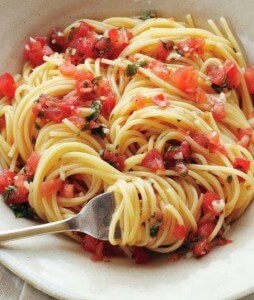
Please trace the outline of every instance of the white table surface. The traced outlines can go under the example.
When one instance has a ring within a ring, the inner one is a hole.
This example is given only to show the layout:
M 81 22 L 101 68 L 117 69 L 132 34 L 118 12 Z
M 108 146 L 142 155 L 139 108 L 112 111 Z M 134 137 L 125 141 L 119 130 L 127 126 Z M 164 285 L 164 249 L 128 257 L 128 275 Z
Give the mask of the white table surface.
M 19 278 L 7 269 L 0 264 L 0 300 L 57 300 L 41 292 Z M 250 295 L 246 297 L 240 299 L 242 300 L 254 300 L 254 294 Z

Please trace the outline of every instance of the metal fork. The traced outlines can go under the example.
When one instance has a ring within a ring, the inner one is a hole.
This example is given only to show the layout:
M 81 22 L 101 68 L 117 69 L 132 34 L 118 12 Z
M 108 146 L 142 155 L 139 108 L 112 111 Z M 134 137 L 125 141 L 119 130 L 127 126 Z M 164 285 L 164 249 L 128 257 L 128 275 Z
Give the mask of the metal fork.
M 81 232 L 86 233 L 98 239 L 103 240 L 108 240 L 109 231 L 109 227 L 115 208 L 115 200 L 114 193 L 108 192 L 95 197 L 89 201 L 76 216 L 67 219 L 46 224 L 29 227 L 16 230 L 12 230 L 8 231 L 0 232 L 0 243 L 23 238 L 39 235 L 53 233 L 57 233 L 69 231 L 77 231 Z M 115 233 L 115 237 L 118 238 L 120 237 L 120 227 Z

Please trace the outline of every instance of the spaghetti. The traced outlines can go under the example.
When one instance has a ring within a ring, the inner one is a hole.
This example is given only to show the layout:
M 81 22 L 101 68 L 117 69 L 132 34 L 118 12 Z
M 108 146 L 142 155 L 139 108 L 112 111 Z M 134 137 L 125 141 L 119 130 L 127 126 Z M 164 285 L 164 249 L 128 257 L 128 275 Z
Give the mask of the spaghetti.
M 32 207 L 38 216 L 47 223 L 74 216 L 93 197 L 106 191 L 114 191 L 117 201 L 117 206 L 110 225 L 109 244 L 75 234 L 70 235 L 82 243 L 86 250 L 96 253 L 95 258 L 100 259 L 105 254 L 115 253 L 116 245 L 139 263 L 145 263 L 149 258 L 150 252 L 145 249 L 161 253 L 173 253 L 174 257 L 189 252 L 198 257 L 208 253 L 212 246 L 227 244 L 224 234 L 230 223 L 240 217 L 253 199 L 254 190 L 253 137 L 253 105 L 251 96 L 253 92 L 254 72 L 252 68 L 248 68 L 238 44 L 224 18 L 220 19 L 223 33 L 212 20 L 208 21 L 212 31 L 196 28 L 191 17 L 187 16 L 186 23 L 164 18 L 110 18 L 101 22 L 87 19 L 75 22 L 62 31 L 56 29 L 52 31 L 49 44 L 45 37 L 30 38 L 25 50 L 26 62 L 21 76 L 15 76 L 15 81 L 7 72 L 0 77 L 0 143 L 0 162 L 4 170 L 0 178 L 0 191 L 8 204 L 17 212 L 21 208 L 26 211 Z M 121 240 L 113 237 L 118 223 L 122 232 Z

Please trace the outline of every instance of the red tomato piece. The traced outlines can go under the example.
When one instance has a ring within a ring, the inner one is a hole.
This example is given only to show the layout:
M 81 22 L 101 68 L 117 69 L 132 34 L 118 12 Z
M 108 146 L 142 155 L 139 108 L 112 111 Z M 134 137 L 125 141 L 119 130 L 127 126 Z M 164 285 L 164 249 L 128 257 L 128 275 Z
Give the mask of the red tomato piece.
M 162 108 L 163 108 L 168 106 L 169 102 L 167 98 L 164 94 L 159 94 L 157 95 L 156 95 L 151 98 L 154 103 L 158 106 Z
M 102 106 L 100 111 L 103 116 L 107 119 L 109 119 L 109 117 L 111 113 L 115 106 L 116 100 L 114 95 L 112 94 L 107 95 L 109 96 L 105 96 L 105 100 L 104 97 L 102 101 L 101 100 Z
M 107 162 L 115 168 L 119 170 L 119 171 L 123 171 L 124 167 L 125 167 L 125 163 L 126 157 L 125 155 L 120 155 L 116 153 L 115 153 L 105 150 L 102 155 L 102 159 Z
M 40 160 L 40 156 L 38 152 L 33 151 L 27 160 L 26 165 L 26 169 L 25 167 L 26 173 L 26 175 L 29 176 L 29 177 L 34 175 Z
M 214 118 L 216 121 L 220 121 L 224 119 L 226 116 L 226 111 L 224 103 L 220 102 L 216 102 L 218 103 L 215 103 L 212 109 L 212 114 Z
M 82 128 L 83 128 L 86 123 L 85 119 L 81 117 L 77 116 L 72 116 L 67 119 L 69 120 L 77 127 L 81 129 Z
M 184 225 L 176 225 L 173 233 L 174 237 L 178 240 L 184 239 L 186 237 L 187 229 L 186 231 L 186 226 Z
M 197 258 L 205 255 L 210 252 L 210 247 L 207 239 L 205 238 L 203 238 L 197 242 L 193 249 L 193 253 Z
M 108 31 L 108 36 L 110 39 L 112 47 L 111 48 L 108 54 L 109 54 L 108 57 L 112 59 L 113 59 L 117 58 L 124 49 L 129 45 L 129 41 L 132 39 L 133 35 L 128 29 L 124 28 L 116 29 L 118 28 L 113 28 Z
M 8 73 L 5 73 L 0 76 L 0 96 L 1 96 L 5 97 L 10 98 L 14 97 L 16 88 L 16 84 L 12 75 Z
M 174 72 L 170 74 L 170 79 L 173 84 L 174 85 L 179 89 L 184 92 L 189 94 L 193 94 L 197 92 L 198 86 L 198 75 L 196 71 L 195 71 L 193 67 L 180 67 Z
M 68 60 L 66 60 L 60 67 L 59 65 L 59 69 L 61 73 L 65 76 L 67 76 L 74 77 L 76 74 L 77 70 L 75 66 L 76 65 L 74 65 Z
M 191 148 L 190 144 L 186 141 L 183 141 L 180 146 L 180 151 L 182 152 L 184 159 L 186 159 L 190 158 L 191 152 Z
M 172 41 L 165 41 L 159 40 L 158 43 L 157 50 L 156 59 L 163 61 L 165 61 L 173 49 L 174 46 L 174 42 Z
M 102 37 L 95 42 L 93 49 L 94 52 L 95 50 L 96 56 L 103 57 L 107 57 L 108 54 L 112 47 L 111 39 L 110 38 Z
M 61 29 L 57 28 L 53 28 L 50 35 L 50 47 L 55 51 L 60 52 L 58 53 L 64 52 L 67 45 L 67 43 L 66 38 Z
M 156 171 L 157 170 L 165 170 L 164 162 L 163 161 L 162 157 L 160 153 L 157 149 L 152 149 L 147 153 L 141 163 L 142 166 Z
M 37 37 L 33 38 L 30 38 L 29 42 L 26 44 L 25 49 L 25 58 L 31 62 L 31 63 L 34 67 L 40 65 L 44 62 L 43 58 L 44 54 L 46 56 L 48 56 L 54 53 L 53 52 L 52 50 L 46 43 L 47 40 L 46 37 Z
M 209 64 L 207 68 L 207 74 L 209 77 L 212 83 L 218 86 L 220 86 L 224 83 L 225 79 L 225 73 L 223 68 L 218 66 L 219 65 L 213 64 Z
M 170 79 L 170 73 L 166 65 L 156 60 L 153 60 L 152 62 L 148 64 L 148 69 L 150 69 L 152 73 L 160 78 L 165 81 L 169 81 Z
M 254 67 L 248 67 L 246 70 L 244 75 L 248 90 L 250 94 L 254 94 Z
M 61 188 L 61 190 L 60 195 L 65 198 L 73 198 L 74 196 L 74 185 L 72 184 L 67 183 L 69 182 L 64 182 Z
M 132 98 L 132 102 L 133 100 L 135 104 L 134 103 L 134 108 L 137 109 L 141 109 L 145 107 L 147 102 L 147 98 L 143 95 L 142 94 L 138 94 L 136 95 Z
M 223 69 L 225 73 L 226 77 L 226 83 L 228 87 L 228 88 L 233 89 L 231 88 L 236 88 L 240 85 L 241 79 L 241 75 L 238 69 L 236 64 L 232 61 L 228 59 L 227 59 L 223 66 Z
M 178 49 L 183 52 L 184 55 L 195 55 L 193 54 L 199 55 L 199 56 L 204 54 L 204 52 L 205 40 L 202 38 L 189 38 L 183 41 L 178 44 Z
M 198 236 L 208 238 L 213 231 L 216 225 L 216 222 L 213 220 L 208 220 L 198 225 L 198 229 L 197 234 Z
M 6 127 L 6 125 L 5 116 L 1 116 L 0 119 L 0 131 Z
M 195 99 L 194 101 L 198 103 L 204 103 L 208 102 L 208 99 L 204 90 L 200 88 L 199 89 L 198 87 L 195 95 Z
M 175 171 L 179 174 L 177 175 L 183 176 L 183 177 L 188 175 L 188 169 L 186 165 L 183 161 L 179 160 L 178 159 L 175 163 Z
M 250 146 L 251 140 L 251 139 L 253 132 L 252 128 L 248 127 L 250 128 L 242 128 L 238 129 L 238 134 L 239 144 L 244 147 L 246 147 L 246 148 Z
M 94 27 L 91 25 L 83 21 L 81 21 L 79 27 L 72 29 L 71 30 L 69 36 L 69 40 L 75 40 L 81 38 L 86 38 L 90 36 L 91 36 L 91 34 L 95 33 L 94 31 Z
M 136 247 L 134 248 L 134 252 L 132 256 L 132 257 L 135 261 L 136 264 L 145 264 L 151 261 L 151 257 L 150 254 L 146 248 L 140 247 Z
M 48 181 L 42 182 L 41 187 L 41 195 L 44 197 L 46 197 L 56 193 L 60 191 L 62 187 L 62 180 L 58 179 L 53 179 Z
M 198 144 L 203 147 L 206 148 L 207 148 L 209 144 L 209 140 L 206 134 L 204 133 L 193 133 L 195 134 L 191 134 L 192 139 Z
M 242 158 L 235 158 L 234 162 L 233 163 L 233 167 L 238 170 L 243 172 L 246 173 L 249 171 L 250 167 L 250 161 L 248 159 Z
M 207 191 L 203 196 L 202 209 L 203 209 L 205 213 L 210 213 L 214 215 L 219 215 L 220 213 L 215 210 L 213 206 L 214 201 L 216 201 L 220 200 L 220 198 L 218 194 L 214 192 L 210 191 Z
M 0 176 L 0 192 L 1 194 L 4 193 L 5 189 L 9 186 L 14 184 L 14 179 L 15 173 L 9 170 L 7 170 L 5 169 Z
M 19 174 L 14 177 L 14 184 L 17 188 L 19 193 L 23 195 L 27 195 L 28 193 L 28 191 L 24 184 L 25 183 L 23 182 L 27 180 L 27 176 L 24 174 Z

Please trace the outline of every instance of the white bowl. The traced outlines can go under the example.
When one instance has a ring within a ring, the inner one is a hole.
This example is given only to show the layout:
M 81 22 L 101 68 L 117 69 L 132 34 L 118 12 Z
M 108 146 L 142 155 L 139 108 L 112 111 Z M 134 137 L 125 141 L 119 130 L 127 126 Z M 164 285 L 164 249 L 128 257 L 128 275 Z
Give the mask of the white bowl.
M 126 260 L 114 259 L 108 263 L 94 263 L 90 260 L 89 255 L 81 250 L 80 246 L 63 236 L 44 236 L 5 244 L 0 250 L 0 261 L 18 275 L 39 289 L 58 298 L 69 299 L 158 299 L 215 299 L 236 298 L 251 293 L 254 289 L 254 219 L 252 215 L 254 211 L 253 205 L 242 218 L 232 226 L 230 236 L 235 242 L 225 247 L 219 247 L 213 250 L 210 255 L 198 260 L 194 259 L 182 259 L 174 264 L 164 259 L 145 266 L 138 266 Z M 57 26 L 64 27 L 70 24 L 74 20 L 82 18 L 100 18 L 112 16 L 127 16 L 136 15 L 148 10 L 157 12 L 159 15 L 181 19 L 189 12 L 193 15 L 198 25 L 205 25 L 206 20 L 210 18 L 217 19 L 221 16 L 226 17 L 236 32 L 244 45 L 250 61 L 254 58 L 254 51 L 251 45 L 254 40 L 254 21 L 253 14 L 254 2 L 245 0 L 203 1 L 190 0 L 166 1 L 139 0 L 131 1 L 103 0 L 99 1 L 85 0 L 56 0 L 52 1 L 38 0 L 0 0 L 0 37 L 1 43 L 0 72 L 6 71 L 19 72 L 21 67 L 24 44 L 28 37 L 39 34 L 46 34 L 50 28 Z M 10 210 L 0 200 L 0 230 L 29 226 L 34 223 L 27 220 L 15 219 Z

